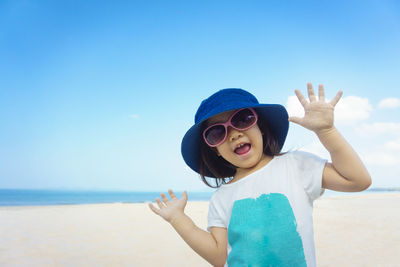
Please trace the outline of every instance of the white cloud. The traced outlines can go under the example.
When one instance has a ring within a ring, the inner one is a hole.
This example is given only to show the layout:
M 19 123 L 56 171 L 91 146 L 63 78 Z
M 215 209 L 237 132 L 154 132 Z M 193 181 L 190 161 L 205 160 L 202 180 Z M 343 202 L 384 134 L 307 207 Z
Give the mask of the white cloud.
M 372 107 L 367 98 L 363 98 L 355 96 L 348 96 L 341 99 L 338 103 L 335 108 L 335 122 L 352 123 L 369 118 L 370 114 L 372 110 Z
M 378 103 L 378 107 L 381 108 L 396 108 L 400 106 L 400 100 L 399 98 L 395 98 L 391 97 L 393 98 L 386 98 L 382 100 Z
M 362 160 L 366 165 L 381 166 L 398 166 L 400 163 L 400 139 L 389 142 L 382 146 L 376 146 L 372 148 L 368 149 L 368 151 L 361 154 L 357 151 L 360 156 Z M 319 140 L 316 140 L 302 147 L 298 150 L 309 152 L 314 154 L 322 158 L 330 160 L 330 156 L 329 152 L 325 149 Z
M 385 133 L 392 130 L 391 127 L 400 127 L 400 123 L 386 123 L 388 124 L 381 123 L 377 123 L 372 126 L 368 124 L 368 127 L 371 126 L 370 130 L 372 130 L 373 142 L 369 142 L 369 147 L 363 153 L 362 158 L 365 164 L 373 166 L 381 166 L 385 167 L 389 166 L 398 168 L 400 164 L 400 132 L 390 132 L 398 136 L 395 139 L 388 141 L 378 136 L 373 136 Z M 383 127 L 379 127 L 380 125 L 384 125 Z
M 354 123 L 355 121 L 368 119 L 372 110 L 372 107 L 367 98 L 363 98 L 355 96 L 349 96 L 341 99 L 338 103 L 335 108 L 335 122 L 350 123 Z M 290 116 L 304 117 L 304 109 L 300 103 L 296 96 L 289 96 L 286 104 L 286 108 Z
M 386 142 L 384 145 L 385 148 L 390 151 L 400 151 L 400 137 L 399 139 Z
M 388 122 L 381 123 L 377 123 L 367 124 L 363 124 L 355 128 L 355 132 L 359 134 L 360 136 L 365 137 L 374 137 L 385 134 L 389 134 L 393 135 L 398 136 L 400 135 L 400 123 Z
M 397 166 L 400 162 L 400 157 L 398 153 L 392 153 L 382 150 L 384 151 L 371 151 L 367 154 L 366 154 L 362 157 L 367 165 L 369 164 L 373 165 L 386 166 Z
M 400 123 L 376 123 L 374 124 L 365 124 L 358 128 L 358 130 L 372 138 L 367 140 L 354 136 L 350 139 L 346 138 L 359 155 L 366 166 L 371 171 L 381 168 L 387 168 L 389 165 L 392 171 L 396 168 L 400 170 L 398 167 L 400 164 Z M 313 140 L 303 145 L 297 146 L 299 150 L 309 152 L 326 159 L 331 160 L 329 152 L 323 146 L 319 140 L 315 137 Z M 378 135 L 388 133 L 394 134 L 394 138 L 384 139 Z M 398 128 L 399 131 L 393 131 Z
M 399 166 L 400 162 L 400 139 L 388 142 L 385 145 L 372 147 L 362 153 L 358 151 L 357 152 L 361 158 L 364 164 L 368 166 Z M 329 152 L 325 149 L 319 140 L 316 140 L 302 147 L 298 150 L 309 152 L 326 159 L 331 160 Z
M 133 119 L 138 119 L 140 116 L 137 114 L 131 114 L 129 117 Z

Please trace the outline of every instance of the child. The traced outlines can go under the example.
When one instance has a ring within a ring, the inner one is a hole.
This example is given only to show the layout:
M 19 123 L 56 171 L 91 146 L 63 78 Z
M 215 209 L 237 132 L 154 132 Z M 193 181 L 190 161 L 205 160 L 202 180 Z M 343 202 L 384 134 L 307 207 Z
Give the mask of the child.
M 314 94 L 312 86 L 309 82 L 308 87 L 309 102 L 298 90 L 294 91 L 305 110 L 304 118 L 288 117 L 284 106 L 272 104 L 260 104 L 253 95 L 241 89 L 222 89 L 202 102 L 195 116 L 195 124 L 188 131 L 182 140 L 182 154 L 185 161 L 193 170 L 199 173 L 206 185 L 214 187 L 208 182 L 213 179 L 218 188 L 210 200 L 207 231 L 198 228 L 184 212 L 187 201 L 187 192 L 183 193 L 179 200 L 170 189 L 170 200 L 162 193 L 162 200 L 156 199 L 159 209 L 149 203 L 151 210 L 169 222 L 194 251 L 215 266 L 316 266 L 315 257 L 312 214 L 313 201 L 321 195 L 325 188 L 338 191 L 353 192 L 365 190 L 371 183 L 370 175 L 356 153 L 333 125 L 334 107 L 342 96 L 341 90 L 329 103 L 325 101 L 323 85 L 319 85 L 319 99 Z M 306 128 L 315 132 L 323 145 L 330 152 L 332 164 L 309 153 L 298 151 L 281 153 L 288 129 L 289 121 L 299 124 Z

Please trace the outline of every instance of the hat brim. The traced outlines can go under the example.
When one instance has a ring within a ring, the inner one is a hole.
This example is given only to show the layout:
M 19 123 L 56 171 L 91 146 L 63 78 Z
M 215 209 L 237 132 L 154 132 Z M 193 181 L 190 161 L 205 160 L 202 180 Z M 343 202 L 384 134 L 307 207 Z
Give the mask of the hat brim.
M 192 126 L 186 133 L 183 138 L 181 146 L 181 152 L 185 162 L 193 171 L 199 173 L 201 156 L 201 141 L 202 136 L 201 129 L 202 123 L 211 117 L 224 112 L 240 108 L 251 107 L 257 111 L 258 116 L 262 118 L 267 123 L 270 130 L 277 140 L 280 150 L 283 146 L 288 132 L 289 125 L 288 118 L 288 114 L 284 106 L 277 104 L 256 104 L 250 106 L 240 107 L 236 106 L 233 108 L 226 107 L 223 111 L 220 110 L 216 113 L 210 112 L 206 118 Z M 205 176 L 215 178 L 211 171 L 205 166 Z

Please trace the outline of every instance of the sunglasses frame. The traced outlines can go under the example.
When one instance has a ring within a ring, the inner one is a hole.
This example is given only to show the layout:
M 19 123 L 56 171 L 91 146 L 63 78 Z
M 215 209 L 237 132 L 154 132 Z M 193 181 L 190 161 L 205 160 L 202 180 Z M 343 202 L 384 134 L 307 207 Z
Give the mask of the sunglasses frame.
M 258 120 L 258 116 L 255 110 L 254 109 L 249 107 L 250 108 L 243 108 L 239 109 L 231 115 L 227 121 L 223 123 L 216 123 L 207 127 L 203 132 L 203 137 L 207 145 L 211 147 L 216 147 L 223 143 L 226 139 L 228 135 L 228 127 L 231 127 L 236 130 L 240 131 L 244 131 L 249 129 L 254 126 L 257 122 Z M 238 113 L 247 109 L 249 109 L 253 114 L 255 118 L 255 121 L 249 126 L 245 128 L 241 129 L 234 126 L 231 121 L 234 116 Z M 206 133 L 210 128 L 221 125 L 224 127 L 225 131 L 224 137 L 221 141 L 214 145 L 210 144 L 207 140 L 206 135 Z

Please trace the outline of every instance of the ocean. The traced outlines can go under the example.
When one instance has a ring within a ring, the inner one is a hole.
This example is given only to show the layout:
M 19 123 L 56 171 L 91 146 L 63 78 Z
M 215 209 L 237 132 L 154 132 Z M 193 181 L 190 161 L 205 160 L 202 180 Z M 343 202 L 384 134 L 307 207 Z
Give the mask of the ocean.
M 32 206 L 55 205 L 87 204 L 106 203 L 135 203 L 154 202 L 156 197 L 160 197 L 160 192 L 138 192 L 116 191 L 73 190 L 37 190 L 15 189 L 0 189 L 0 206 Z M 345 193 L 326 190 L 322 197 L 342 195 L 364 194 L 383 193 L 387 193 L 400 192 L 399 188 L 393 189 L 388 188 L 382 189 L 373 188 L 366 191 L 354 193 Z M 189 201 L 209 201 L 213 193 L 214 192 L 188 192 Z M 174 192 L 179 197 L 181 196 L 182 192 Z
M 134 203 L 155 202 L 155 198 L 160 196 L 160 192 L 137 192 L 115 191 L 102 191 L 80 190 L 36 190 L 14 189 L 0 189 L 0 206 L 31 206 L 54 205 L 84 204 L 107 203 Z M 213 193 L 211 192 L 188 192 L 189 201 L 208 201 Z M 180 199 L 182 192 L 174 192 Z

